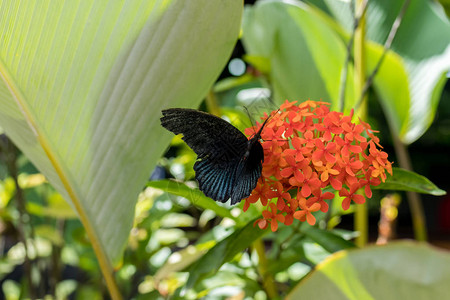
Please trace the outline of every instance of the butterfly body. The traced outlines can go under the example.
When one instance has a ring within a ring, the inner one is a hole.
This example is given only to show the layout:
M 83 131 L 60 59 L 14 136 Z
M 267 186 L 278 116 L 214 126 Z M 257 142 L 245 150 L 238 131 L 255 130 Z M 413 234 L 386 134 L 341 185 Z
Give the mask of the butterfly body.
M 183 139 L 187 144 L 197 155 L 198 159 L 194 165 L 195 177 L 199 184 L 199 188 L 206 196 L 223 203 L 231 199 L 231 204 L 234 205 L 250 195 L 261 175 L 264 154 L 263 149 L 259 141 L 262 128 L 250 139 L 232 125 L 219 117 L 203 112 L 191 109 L 174 108 L 162 111 L 161 125 L 175 134 L 183 134 Z

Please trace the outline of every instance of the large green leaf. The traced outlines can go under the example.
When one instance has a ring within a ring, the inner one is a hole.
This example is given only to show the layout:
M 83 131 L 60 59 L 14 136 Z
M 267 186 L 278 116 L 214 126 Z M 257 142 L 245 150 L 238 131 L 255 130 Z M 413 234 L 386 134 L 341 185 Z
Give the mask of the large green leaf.
M 278 1 L 271 0 L 258 2 L 255 6 L 246 8 L 243 23 L 243 34 L 242 38 L 247 51 L 252 57 L 261 57 L 270 61 L 270 79 L 274 89 L 274 99 L 281 102 L 286 99 L 303 101 L 308 99 L 330 101 L 337 107 L 340 91 L 340 82 L 342 70 L 346 56 L 346 45 L 336 32 L 325 23 L 310 7 L 299 1 Z M 350 65 L 347 76 L 346 101 L 347 107 L 351 107 L 355 101 L 353 83 L 353 70 Z M 254 58 L 252 62 L 258 62 Z
M 383 246 L 374 246 L 356 250 L 341 251 L 328 257 L 325 261 L 318 265 L 313 273 L 294 288 L 286 299 L 327 299 L 340 300 L 381 299 L 386 300 L 409 299 L 413 300 L 447 299 L 450 291 L 448 284 L 450 277 L 450 253 L 438 250 L 427 245 L 413 242 L 397 242 Z
M 163 107 L 174 106 L 196 107 L 224 66 L 237 38 L 242 10 L 242 0 L 152 1 L 144 0 L 122 1 L 32 1 L 0 0 L 0 74 L 3 79 L 0 84 L 0 124 L 8 135 L 75 209 L 87 231 L 98 257 L 103 254 L 108 260 L 118 263 L 132 224 L 135 202 L 150 173 L 169 142 L 171 135 L 159 126 L 160 111 Z
M 444 84 L 446 80 L 446 74 L 450 68 L 450 24 L 447 17 L 436 2 L 424 0 L 415 0 L 410 2 L 389 52 L 384 61 L 374 82 L 374 87 L 379 95 L 383 107 L 392 127 L 404 143 L 411 143 L 418 139 L 428 128 L 433 120 Z M 382 52 L 382 46 L 386 40 L 393 23 L 405 1 L 374 0 L 369 3 L 366 16 L 367 30 L 366 38 L 371 41 L 366 44 L 367 58 L 367 71 L 372 72 Z M 344 27 L 350 32 L 352 24 L 349 3 L 331 0 L 310 0 L 310 2 L 326 7 L 327 11 Z

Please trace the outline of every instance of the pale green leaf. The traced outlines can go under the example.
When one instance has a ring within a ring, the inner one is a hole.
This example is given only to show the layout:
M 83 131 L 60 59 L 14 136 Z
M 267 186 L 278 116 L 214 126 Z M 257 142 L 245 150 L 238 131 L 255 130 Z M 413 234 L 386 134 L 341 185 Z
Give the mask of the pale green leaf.
M 70 205 L 63 199 L 61 195 L 57 193 L 52 193 L 54 194 L 49 195 L 47 199 L 47 203 L 43 204 L 32 202 L 28 202 L 26 205 L 27 211 L 32 214 L 40 216 L 50 217 L 58 219 L 76 219 L 77 215 Z
M 446 74 L 450 69 L 450 23 L 437 2 L 423 0 L 410 1 L 390 49 L 374 82 L 374 87 L 380 98 L 383 108 L 391 126 L 400 137 L 403 142 L 409 144 L 418 139 L 430 126 L 434 118 L 443 87 L 447 79 Z M 382 46 L 386 40 L 396 17 L 400 11 L 404 1 L 374 0 L 369 3 L 366 16 L 367 31 L 366 38 L 370 41 L 366 44 L 367 58 L 367 73 L 371 73 L 377 63 L 382 51 Z M 350 32 L 352 24 L 349 3 L 332 0 L 311 0 L 316 4 L 324 4 L 331 15 L 335 18 Z
M 58 231 L 55 227 L 48 225 L 39 225 L 34 227 L 34 234 L 39 237 L 43 238 L 50 241 L 51 243 L 60 247 L 64 246 L 64 241 L 62 235 L 62 233 Z
M 200 246 L 189 245 L 189 246 L 179 251 L 172 253 L 171 255 L 161 268 L 159 268 L 154 277 L 157 282 L 161 281 L 169 277 L 174 273 L 183 271 L 186 267 L 190 265 L 203 255 L 208 249 L 204 247 Z
M 0 74 L 3 79 L 0 84 L 0 125 L 14 142 L 48 179 L 51 184 L 70 202 L 82 221 L 98 255 L 101 251 L 108 260 L 117 263 L 125 246 L 132 222 L 137 196 L 172 136 L 159 125 L 160 109 L 167 107 L 194 107 L 198 105 L 227 61 L 238 35 L 243 1 L 200 0 L 194 1 L 175 0 L 91 1 L 29 1 L 7 0 L 0 2 L 0 37 Z
M 346 56 L 346 46 L 337 33 L 325 23 L 321 17 L 310 7 L 299 1 L 270 1 L 259 1 L 254 7 L 248 7 L 245 11 L 243 25 L 243 41 L 247 51 L 251 57 L 259 57 L 259 61 L 263 61 L 263 58 L 270 62 L 270 79 L 274 90 L 274 99 L 278 101 L 291 100 L 303 101 L 308 99 L 330 101 L 336 106 L 339 98 L 341 74 Z M 351 65 L 348 70 L 348 77 L 346 91 L 346 107 L 351 107 L 355 101 L 353 83 L 353 70 Z M 266 61 L 265 65 L 269 65 Z
M 358 300 L 363 299 L 372 300 L 381 299 L 386 300 L 409 299 L 413 300 L 444 299 L 448 298 L 449 289 L 448 284 L 450 277 L 450 253 L 433 248 L 427 245 L 413 242 L 397 242 L 382 246 L 373 246 L 361 249 L 342 251 L 329 256 L 325 261 L 318 265 L 313 273 L 294 288 L 286 299 L 309 299 Z

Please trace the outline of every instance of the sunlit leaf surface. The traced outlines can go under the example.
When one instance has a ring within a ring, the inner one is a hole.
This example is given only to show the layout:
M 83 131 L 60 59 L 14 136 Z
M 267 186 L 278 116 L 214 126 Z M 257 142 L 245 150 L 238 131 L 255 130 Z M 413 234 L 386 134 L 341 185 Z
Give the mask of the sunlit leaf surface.
M 341 73 L 346 54 L 345 44 L 336 32 L 331 28 L 309 7 L 299 1 L 261 1 L 254 6 L 246 8 L 243 24 L 243 41 L 247 51 L 253 58 L 251 62 L 256 63 L 256 67 L 264 70 L 269 69 L 268 74 L 273 85 L 274 99 L 281 102 L 287 99 L 303 101 L 310 99 L 328 101 L 337 106 L 340 93 L 340 81 Z M 346 104 L 349 108 L 355 100 L 353 96 L 353 68 L 349 66 L 346 93 Z M 258 61 L 266 62 L 263 66 L 258 65 Z M 267 61 L 271 63 L 269 67 Z
M 343 251 L 330 256 L 323 262 L 317 266 L 315 271 L 294 288 L 286 299 L 331 299 L 335 300 L 362 299 L 381 299 L 385 300 L 410 299 L 414 300 L 443 299 L 448 298 L 449 289 L 448 284 L 450 277 L 450 254 L 423 244 L 411 242 L 397 242 L 383 246 L 374 246 L 362 249 Z
M 14 142 L 48 179 L 77 212 L 95 248 L 104 254 L 110 261 L 118 263 L 131 227 L 137 196 L 169 142 L 170 136 L 158 123 L 162 107 L 176 106 L 193 107 L 198 105 L 226 62 L 237 38 L 241 18 L 242 2 L 237 0 L 163 1 L 46 1 L 42 2 L 6 0 L 0 2 L 0 74 L 2 78 L 0 85 L 0 125 Z
M 391 47 L 374 82 L 374 87 L 380 97 L 381 103 L 392 127 L 406 144 L 414 142 L 427 130 L 434 118 L 442 90 L 446 80 L 446 74 L 450 68 L 450 24 L 447 17 L 436 2 L 424 0 L 410 1 L 402 20 Z M 405 1 L 373 0 L 368 5 L 366 20 L 367 31 L 366 38 L 371 42 L 367 44 L 367 72 L 371 73 L 377 63 L 390 30 Z M 352 22 L 349 2 L 329 0 L 321 1 L 312 0 L 311 2 L 324 8 L 349 32 L 351 32 Z

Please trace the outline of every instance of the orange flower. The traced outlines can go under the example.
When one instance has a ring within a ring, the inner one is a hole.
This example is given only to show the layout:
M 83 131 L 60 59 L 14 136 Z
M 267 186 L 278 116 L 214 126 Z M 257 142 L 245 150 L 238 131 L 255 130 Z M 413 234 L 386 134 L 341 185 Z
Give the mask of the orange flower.
M 337 148 L 337 146 L 335 142 L 330 142 L 326 144 L 320 139 L 316 139 L 315 142 L 316 147 L 316 151 L 314 151 L 312 155 L 312 159 L 315 161 L 320 161 L 324 159 L 328 162 L 332 163 L 336 163 L 337 159 L 335 155 Z
M 365 202 L 365 200 L 364 196 L 357 194 L 356 193 L 359 188 L 359 183 L 354 183 L 356 184 L 351 185 L 350 190 L 345 189 L 345 188 L 340 190 L 338 194 L 342 197 L 345 197 L 342 203 L 342 208 L 345 210 L 349 209 L 351 201 L 353 200 L 356 204 L 361 204 Z
M 250 204 L 255 203 L 259 200 L 263 206 L 267 206 L 269 193 L 271 191 L 270 186 L 270 185 L 262 183 L 264 182 L 264 178 L 260 178 L 258 181 L 257 185 L 250 196 L 246 199 L 244 204 L 243 211 L 245 212 L 249 208 Z
M 271 203 L 269 204 L 271 211 L 267 210 L 265 210 L 262 212 L 263 218 L 269 222 L 270 222 L 272 231 L 276 231 L 278 227 L 278 221 L 282 223 L 285 221 L 285 218 L 283 214 L 282 213 L 278 213 L 278 210 L 275 204 L 273 203 Z
M 318 211 L 321 207 L 319 203 L 314 203 L 310 206 L 307 205 L 307 203 L 306 198 L 302 197 L 299 193 L 297 196 L 299 200 L 298 199 L 299 206 L 301 210 L 296 211 L 293 216 L 293 217 L 302 221 L 306 220 L 310 225 L 314 225 L 316 220 L 312 213 Z
M 339 170 L 333 168 L 334 164 L 330 163 L 327 162 L 326 166 L 320 165 L 315 167 L 316 170 L 321 172 L 321 174 L 320 179 L 324 182 L 326 182 L 329 178 L 329 177 L 333 175 L 337 175 L 340 173 Z
M 356 203 L 365 203 L 365 197 L 356 193 L 360 188 L 364 188 L 366 197 L 372 197 L 370 186 L 376 186 L 386 179 L 386 171 L 392 175 L 392 164 L 387 159 L 387 154 L 379 149 L 382 148 L 370 125 L 361 121 L 359 125 L 352 122 L 353 110 L 348 117 L 339 112 L 330 111 L 325 102 L 306 101 L 298 105 L 286 100 L 277 111 L 272 112 L 270 117 L 261 133 L 263 150 L 265 154 L 262 175 L 255 189 L 244 204 L 244 212 L 252 204 L 258 201 L 266 208 L 262 213 L 263 217 L 255 222 L 262 230 L 270 224 L 272 231 L 277 231 L 279 221 L 287 225 L 292 224 L 294 218 L 314 225 L 316 221 L 313 213 L 319 210 L 326 213 L 329 207 L 327 201 L 333 198 L 334 194 L 330 192 L 323 192 L 322 189 L 330 186 L 344 198 L 342 206 L 345 210 L 349 208 L 352 201 Z M 252 135 L 261 125 L 246 129 L 245 134 Z M 297 198 L 292 198 L 295 192 Z
M 325 200 L 329 200 L 334 198 L 334 194 L 330 192 L 321 193 L 323 192 L 320 188 L 313 191 L 313 197 L 310 197 L 307 202 L 307 205 L 310 206 L 314 203 L 318 203 L 320 206 L 320 210 L 323 212 L 327 212 L 329 207 L 329 206 L 325 201 Z
M 288 201 L 292 198 L 288 192 L 284 191 L 282 184 L 279 182 L 275 182 L 274 186 L 274 190 L 273 190 L 269 192 L 268 193 L 269 198 L 273 199 L 277 198 L 277 206 L 278 210 L 282 211 L 286 205 L 286 201 Z

